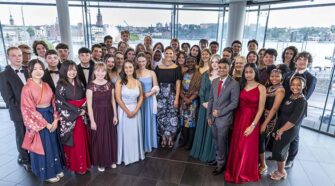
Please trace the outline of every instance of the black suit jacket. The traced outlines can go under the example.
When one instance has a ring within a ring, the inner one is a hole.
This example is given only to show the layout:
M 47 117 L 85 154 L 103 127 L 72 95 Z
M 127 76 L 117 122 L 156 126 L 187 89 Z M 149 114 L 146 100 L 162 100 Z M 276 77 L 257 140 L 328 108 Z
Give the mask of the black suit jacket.
M 20 107 L 21 105 L 21 92 L 24 85 L 19 77 L 13 69 L 8 65 L 2 73 L 0 73 L 0 87 L 1 95 L 3 98 L 6 104 L 9 109 L 10 117 L 12 121 L 23 121 Z M 28 78 L 28 72 L 25 68 L 21 68 L 24 70 L 24 74 L 26 78 L 27 80 Z
M 56 90 L 56 86 L 58 85 L 55 85 L 50 74 L 49 70 L 47 69 L 46 69 L 43 77 L 42 80 L 47 83 L 50 87 L 52 90 L 54 94 Z
M 77 74 L 78 72 L 78 77 L 80 81 L 81 81 L 85 88 L 85 90 L 87 85 L 91 80 L 92 82 L 94 67 L 95 63 L 91 60 L 90 59 L 89 66 L 89 75 L 88 82 L 86 82 L 85 76 L 83 70 L 81 66 L 81 64 L 78 64 L 77 66 L 78 70 Z
M 303 77 L 306 81 L 306 86 L 303 92 L 306 98 L 307 101 L 313 93 L 314 92 L 317 81 L 317 78 L 309 72 L 307 70 L 302 74 L 296 74 L 295 71 L 288 73 L 284 81 L 284 85 L 283 85 L 285 89 L 285 98 L 288 99 L 291 94 L 290 85 L 290 80 L 294 74 L 294 76 L 299 76 Z

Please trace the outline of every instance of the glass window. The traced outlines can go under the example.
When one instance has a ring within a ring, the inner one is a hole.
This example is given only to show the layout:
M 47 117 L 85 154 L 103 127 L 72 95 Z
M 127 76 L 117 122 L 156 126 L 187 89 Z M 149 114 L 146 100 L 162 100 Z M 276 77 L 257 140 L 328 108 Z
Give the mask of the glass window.
M 333 54 L 335 38 L 334 35 L 335 32 L 333 18 L 335 14 L 334 10 L 335 6 L 331 6 L 327 7 L 318 7 L 281 10 L 271 10 L 270 15 L 266 39 L 265 48 L 274 48 L 278 50 L 277 64 L 282 63 L 282 53 L 286 47 L 292 45 L 298 48 L 299 51 L 307 51 L 311 53 L 313 57 L 313 62 L 309 69 L 310 72 L 316 76 L 317 80 L 315 91 L 308 101 L 308 113 L 302 125 L 318 130 L 319 128 L 323 131 L 334 134 L 335 128 L 335 117 L 333 118 L 331 113 L 334 102 L 334 95 L 335 91 L 332 79 L 332 73 L 331 69 L 334 65 L 331 61 L 331 57 Z M 323 114 L 323 109 L 326 106 L 322 123 L 321 118 Z M 331 121 L 332 121 L 329 127 L 327 121 Z M 328 87 L 332 88 L 328 93 Z M 326 100 L 328 94 L 328 100 Z

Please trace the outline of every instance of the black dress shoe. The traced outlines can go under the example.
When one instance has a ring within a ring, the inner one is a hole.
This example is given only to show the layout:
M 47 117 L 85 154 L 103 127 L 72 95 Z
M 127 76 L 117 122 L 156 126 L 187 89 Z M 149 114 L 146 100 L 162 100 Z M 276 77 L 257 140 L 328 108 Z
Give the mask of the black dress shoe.
M 293 161 L 286 161 L 285 165 L 285 169 L 288 169 L 293 167 Z
M 223 173 L 224 169 L 223 167 L 219 168 L 218 167 L 216 168 L 215 169 L 212 173 L 212 175 L 214 175 L 215 176 L 220 174 Z
M 31 170 L 31 165 L 29 164 L 22 164 L 23 168 L 28 172 L 32 171 Z
M 24 163 L 22 159 L 20 158 L 18 158 L 17 161 L 18 164 L 22 165 Z
M 217 166 L 217 162 L 218 161 L 214 160 L 207 163 L 207 164 L 211 166 Z

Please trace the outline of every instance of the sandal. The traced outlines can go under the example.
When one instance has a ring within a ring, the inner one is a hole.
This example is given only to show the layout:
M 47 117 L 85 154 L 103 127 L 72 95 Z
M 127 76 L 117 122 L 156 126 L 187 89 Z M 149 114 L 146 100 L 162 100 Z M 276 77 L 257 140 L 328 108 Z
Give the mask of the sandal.
M 266 174 L 268 170 L 268 167 L 266 166 L 262 167 L 259 167 L 259 173 L 262 175 Z
M 285 172 L 286 173 L 281 173 L 277 170 L 275 171 L 270 174 L 270 178 L 273 180 L 279 181 L 283 179 L 286 179 L 287 177 L 287 173 Z
M 169 143 L 168 141 L 169 148 L 173 148 L 174 147 L 174 143 L 172 138 L 169 138 Z
M 161 147 L 164 148 L 165 148 L 167 144 L 165 143 L 167 143 L 165 137 L 162 138 Z

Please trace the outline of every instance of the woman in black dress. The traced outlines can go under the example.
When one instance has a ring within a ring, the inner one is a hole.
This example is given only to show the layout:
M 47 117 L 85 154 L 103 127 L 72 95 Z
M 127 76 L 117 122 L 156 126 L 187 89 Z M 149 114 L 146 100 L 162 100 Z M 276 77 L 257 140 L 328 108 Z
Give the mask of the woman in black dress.
M 295 76 L 290 82 L 290 88 L 292 93 L 285 103 L 281 106 L 280 111 L 280 116 L 276 125 L 276 131 L 274 135 L 275 140 L 273 144 L 272 155 L 273 159 L 277 161 L 277 166 L 279 167 L 275 171 L 270 174 L 272 180 L 276 180 L 287 179 L 287 174 L 284 167 L 290 143 L 293 141 L 298 134 L 300 126 L 307 108 L 307 102 L 305 97 L 302 92 L 306 85 L 306 81 L 303 77 Z
M 157 110 L 157 120 L 158 132 L 161 137 L 161 144 L 164 148 L 167 144 L 171 149 L 174 144 L 174 135 L 176 134 L 178 123 L 178 115 L 177 111 L 179 103 L 179 99 L 181 82 L 182 78 L 181 67 L 173 63 L 174 50 L 170 47 L 166 47 L 164 54 L 164 59 L 161 64 L 156 67 L 155 71 L 160 88 L 160 92 L 157 96 L 157 103 L 158 101 Z

